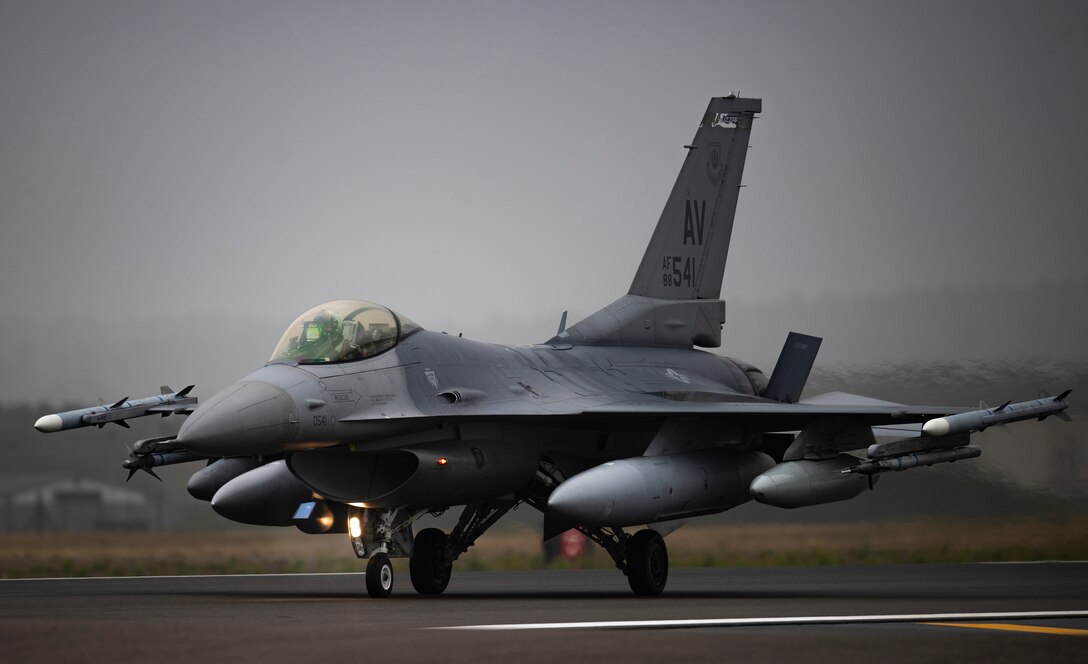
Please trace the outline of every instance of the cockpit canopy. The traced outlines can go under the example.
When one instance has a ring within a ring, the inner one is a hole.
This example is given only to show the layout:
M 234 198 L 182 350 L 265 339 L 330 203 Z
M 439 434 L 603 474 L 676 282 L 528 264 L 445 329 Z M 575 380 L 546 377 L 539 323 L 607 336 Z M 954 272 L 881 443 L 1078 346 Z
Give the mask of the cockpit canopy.
M 353 300 L 337 300 L 314 307 L 297 318 L 283 334 L 269 361 L 286 360 L 306 364 L 326 364 L 357 361 L 378 355 L 397 345 L 400 340 L 421 329 L 417 324 L 378 304 Z

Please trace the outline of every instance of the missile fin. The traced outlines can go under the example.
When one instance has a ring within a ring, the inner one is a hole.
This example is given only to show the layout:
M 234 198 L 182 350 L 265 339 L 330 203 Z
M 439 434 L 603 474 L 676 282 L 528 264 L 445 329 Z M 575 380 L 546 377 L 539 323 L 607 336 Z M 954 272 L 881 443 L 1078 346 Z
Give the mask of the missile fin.
M 1053 399 L 1056 401 L 1065 401 L 1069 394 L 1071 393 L 1072 389 L 1067 389 Z
M 1003 411 L 1011 404 L 1011 400 L 1010 399 L 991 411 L 993 413 L 998 413 Z
M 167 395 L 172 393 L 174 391 L 167 385 L 162 385 L 160 388 L 160 394 L 163 395 Z
M 124 428 L 128 429 L 132 428 L 127 423 L 125 420 L 113 420 L 114 423 Z M 100 427 L 104 426 L 104 424 L 99 424 Z
M 184 397 L 188 395 L 191 390 L 195 388 L 195 384 L 191 384 L 184 388 L 180 391 L 175 394 L 176 397 Z
M 1072 417 L 1068 413 L 1064 412 L 1058 412 L 1053 415 L 1058 418 L 1065 422 L 1072 422 Z
M 109 407 L 109 409 L 116 409 L 122 406 L 129 398 L 127 395 Z
M 163 482 L 163 480 L 154 472 L 152 468 L 148 467 L 143 467 L 143 470 L 148 473 L 153 477 L 161 482 Z

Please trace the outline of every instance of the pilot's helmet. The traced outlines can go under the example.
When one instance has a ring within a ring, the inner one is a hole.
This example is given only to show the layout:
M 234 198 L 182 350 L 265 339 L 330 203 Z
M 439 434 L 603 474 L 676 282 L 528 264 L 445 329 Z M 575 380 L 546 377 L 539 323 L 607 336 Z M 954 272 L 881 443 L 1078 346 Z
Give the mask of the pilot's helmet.
M 334 338 L 341 334 L 342 326 L 338 318 L 327 311 L 322 311 L 315 317 L 314 322 L 320 329 L 324 337 L 329 338 Z

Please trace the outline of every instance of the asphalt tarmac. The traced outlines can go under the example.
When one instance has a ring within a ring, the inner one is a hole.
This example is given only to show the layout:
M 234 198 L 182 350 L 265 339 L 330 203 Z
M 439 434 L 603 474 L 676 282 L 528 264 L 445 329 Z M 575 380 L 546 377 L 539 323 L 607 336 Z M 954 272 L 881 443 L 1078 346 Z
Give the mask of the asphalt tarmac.
M 379 601 L 365 596 L 363 574 L 148 577 L 0 581 L 0 661 L 156 661 L 430 661 L 581 661 L 606 658 L 610 661 L 675 661 L 680 658 L 721 661 L 918 661 L 1088 661 L 1088 562 L 733 569 L 673 569 L 664 596 L 653 598 L 634 597 L 618 571 L 456 572 L 445 595 L 425 598 L 414 593 L 406 573 L 398 574 L 393 596 Z

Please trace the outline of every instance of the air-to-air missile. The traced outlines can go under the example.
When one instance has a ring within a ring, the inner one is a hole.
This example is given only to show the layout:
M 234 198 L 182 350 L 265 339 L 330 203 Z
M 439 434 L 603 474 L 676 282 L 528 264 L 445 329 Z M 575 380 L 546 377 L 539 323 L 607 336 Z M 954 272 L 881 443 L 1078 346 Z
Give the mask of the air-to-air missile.
M 981 448 L 969 444 L 970 433 L 983 431 L 989 426 L 1033 419 L 1043 420 L 1053 414 L 1068 421 L 1069 416 L 1062 412 L 1069 406 L 1065 400 L 1072 390 L 1067 390 L 1056 397 L 1049 396 L 1035 400 L 1016 403 L 1007 402 L 995 408 L 985 408 L 930 420 L 922 426 L 922 436 L 870 446 L 867 453 L 870 460 L 841 470 L 843 474 L 857 473 L 867 475 L 950 462 L 981 456 Z
M 888 458 L 869 461 L 841 471 L 843 474 L 856 473 L 867 475 L 884 472 L 905 470 L 920 466 L 929 466 L 941 463 L 947 463 L 981 456 L 981 448 L 971 445 L 966 445 L 955 448 L 897 456 Z
M 1051 415 L 1058 415 L 1064 419 L 1069 417 L 1061 414 L 1068 406 L 1065 400 L 1072 390 L 1066 390 L 1056 397 L 1048 397 L 1013 404 L 1007 402 L 996 408 L 971 411 L 930 420 L 922 426 L 923 435 L 937 437 L 984 430 L 989 426 L 1014 422 L 1030 419 L 1042 420 Z
M 95 425 L 102 427 L 111 422 L 129 429 L 125 420 L 157 414 L 165 417 L 173 413 L 189 413 L 198 401 L 197 397 L 188 395 L 194 386 L 190 385 L 177 393 L 166 386 L 161 387 L 161 395 L 132 400 L 126 397 L 110 405 L 103 405 L 42 416 L 34 424 L 37 430 L 47 433 Z
M 156 467 L 188 462 L 203 459 L 208 457 L 183 449 L 174 436 L 166 436 L 139 440 L 133 445 L 129 457 L 122 463 L 122 467 L 129 471 L 128 480 L 138 471 L 143 470 L 157 479 L 161 479 L 152 469 Z

